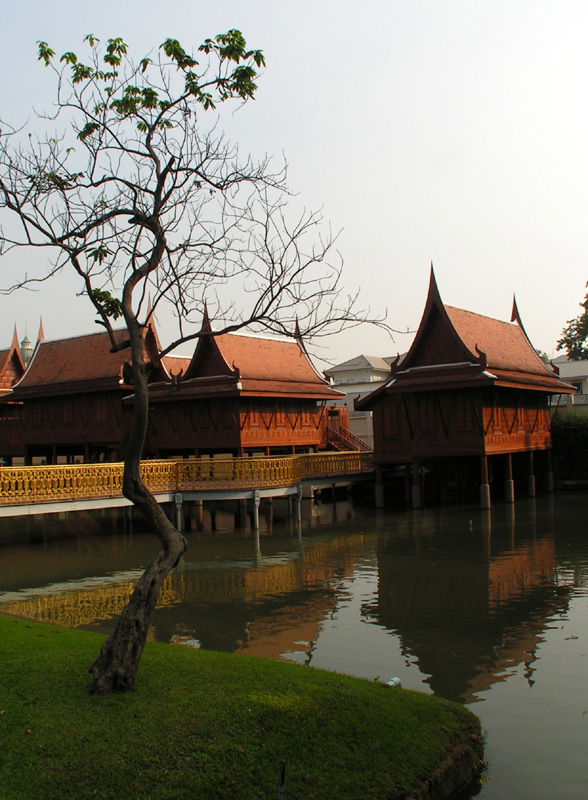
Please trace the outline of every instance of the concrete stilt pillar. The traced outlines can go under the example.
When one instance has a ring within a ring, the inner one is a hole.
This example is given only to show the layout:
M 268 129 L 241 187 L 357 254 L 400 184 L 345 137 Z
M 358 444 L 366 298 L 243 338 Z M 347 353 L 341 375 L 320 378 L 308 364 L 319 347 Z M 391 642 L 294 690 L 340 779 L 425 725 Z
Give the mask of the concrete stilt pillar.
M 527 492 L 529 497 L 535 497 L 536 495 L 535 477 L 534 472 L 534 467 L 533 452 L 529 450 L 528 457 L 528 464 L 527 487 Z
M 384 508 L 384 497 L 383 474 L 381 466 L 377 465 L 375 467 L 375 502 L 376 508 Z
M 480 505 L 482 509 L 490 509 L 491 505 L 490 488 L 488 476 L 488 460 L 486 455 L 481 456 L 481 471 L 480 494 Z
M 254 530 L 257 531 L 259 530 L 259 515 L 260 499 L 260 495 L 259 490 L 255 490 L 254 497 Z
M 413 461 L 412 466 L 412 509 L 420 509 L 422 506 L 422 497 L 420 479 L 420 470 L 418 461 Z
M 509 452 L 506 456 L 506 469 L 505 492 L 505 501 L 508 503 L 514 503 L 514 483 L 512 475 L 512 456 Z

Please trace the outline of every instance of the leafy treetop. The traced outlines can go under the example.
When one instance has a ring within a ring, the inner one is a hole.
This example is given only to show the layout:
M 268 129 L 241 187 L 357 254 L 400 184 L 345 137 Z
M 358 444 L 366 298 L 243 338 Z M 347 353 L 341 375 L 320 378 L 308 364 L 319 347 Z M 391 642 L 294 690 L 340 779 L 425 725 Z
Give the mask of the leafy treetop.
M 557 341 L 557 350 L 565 350 L 569 359 L 574 361 L 588 359 L 588 292 L 584 299 L 579 305 L 583 308 L 583 312 L 576 318 L 567 321 L 567 326 L 563 329 L 561 338 Z

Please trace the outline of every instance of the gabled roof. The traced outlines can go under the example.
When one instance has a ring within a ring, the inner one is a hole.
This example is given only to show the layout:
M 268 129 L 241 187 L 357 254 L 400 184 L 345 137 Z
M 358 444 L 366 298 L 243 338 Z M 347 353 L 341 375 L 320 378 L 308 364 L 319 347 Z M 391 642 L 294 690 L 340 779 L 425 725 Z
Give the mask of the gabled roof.
M 13 388 L 14 399 L 37 396 L 90 392 L 98 390 L 124 388 L 123 366 L 130 356 L 130 350 L 126 349 L 115 353 L 110 352 L 111 346 L 108 334 L 104 331 L 96 333 L 51 341 L 44 340 L 39 342 L 24 377 Z M 144 336 L 146 358 L 153 358 L 157 353 L 159 345 L 156 332 L 151 325 L 145 329 Z M 119 329 L 115 334 L 119 342 L 128 337 L 126 329 Z
M 25 376 L 14 388 L 15 397 L 33 396 L 85 390 L 89 391 L 108 386 L 115 387 L 122 382 L 122 366 L 125 360 L 125 351 L 110 353 L 110 342 L 106 332 L 97 333 L 52 341 L 43 340 L 37 347 Z M 119 340 L 125 337 L 126 331 L 116 332 Z
M 546 366 L 536 353 L 523 327 L 515 301 L 510 323 L 442 304 L 432 266 L 427 303 L 413 344 L 401 363 L 397 361 L 391 365 L 391 379 L 358 405 L 370 407 L 371 399 L 383 392 L 419 391 L 491 385 L 529 389 L 551 393 L 571 392 L 574 388 L 559 380 L 556 372 Z
M 294 396 L 321 399 L 338 399 L 341 394 L 329 388 L 327 382 L 316 371 L 298 340 L 283 340 L 231 333 L 214 336 L 208 318 L 205 318 L 201 335 L 190 363 L 184 374 L 175 381 L 173 392 L 180 392 L 182 397 L 195 396 L 210 396 L 231 394 L 261 396 Z M 169 394 L 171 387 L 160 384 L 151 388 L 151 395 L 155 397 Z
M 372 356 L 361 354 L 358 356 L 329 368 L 325 370 L 325 374 L 330 375 L 345 371 L 346 372 L 356 369 L 369 369 L 387 372 L 390 370 L 390 363 L 395 359 L 391 358 L 385 359 L 378 356 Z
M 555 373 L 548 368 L 532 347 L 523 330 L 517 322 L 505 322 L 478 314 L 449 306 L 444 307 L 457 334 L 472 355 L 474 360 L 479 360 L 481 351 L 485 355 L 487 368 L 491 370 L 518 372 L 553 378 Z

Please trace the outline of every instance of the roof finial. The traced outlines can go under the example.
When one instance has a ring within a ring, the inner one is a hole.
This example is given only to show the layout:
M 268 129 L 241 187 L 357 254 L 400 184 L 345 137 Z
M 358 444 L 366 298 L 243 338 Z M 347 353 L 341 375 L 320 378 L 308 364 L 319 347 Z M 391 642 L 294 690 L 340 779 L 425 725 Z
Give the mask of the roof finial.
M 204 301 L 203 315 L 202 318 L 201 333 L 212 333 L 212 328 L 211 321 L 209 315 L 206 301 Z
M 531 346 L 533 346 L 525 330 L 518 308 L 515 295 L 513 292 L 513 305 L 511 317 L 511 322 L 516 323 Z
M 513 292 L 513 303 L 511 317 L 511 322 L 517 322 L 521 326 L 521 320 L 517 305 L 516 296 Z
M 434 297 L 442 306 L 442 303 L 434 271 L 433 262 L 431 261 L 430 275 L 429 292 L 429 300 Z

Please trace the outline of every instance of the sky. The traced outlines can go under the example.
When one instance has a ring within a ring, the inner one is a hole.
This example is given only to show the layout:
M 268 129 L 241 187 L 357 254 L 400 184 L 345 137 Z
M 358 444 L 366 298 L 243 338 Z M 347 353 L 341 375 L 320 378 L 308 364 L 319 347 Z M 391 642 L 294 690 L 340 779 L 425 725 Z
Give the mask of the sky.
M 360 3 L 343 0 L 251 0 L 247 3 L 230 0 L 140 0 L 86 0 L 22 0 L 5 5 L 0 33 L 0 118 L 19 124 L 50 102 L 52 81 L 37 59 L 37 40 L 46 40 L 57 53 L 78 49 L 88 32 L 104 39 L 121 36 L 139 57 L 170 37 L 195 48 L 205 38 L 233 27 L 242 30 L 250 46 L 264 50 L 267 65 L 259 80 L 256 99 L 229 116 L 225 131 L 243 152 L 287 158 L 289 184 L 306 208 L 321 210 L 334 231 L 340 231 L 337 246 L 344 262 L 343 285 L 350 294 L 360 288 L 362 303 L 400 333 L 393 336 L 367 325 L 324 339 L 316 352 L 321 362 L 338 363 L 362 353 L 386 357 L 407 350 L 422 315 L 432 262 L 441 296 L 447 304 L 508 321 L 514 293 L 527 334 L 536 347 L 552 355 L 565 322 L 580 313 L 588 278 L 588 89 L 588 4 L 582 0 L 364 0 Z M 91 310 L 72 275 L 64 273 L 37 291 L 0 297 L 0 348 L 9 346 L 15 322 L 20 336 L 36 337 L 41 315 L 48 340 L 94 331 Z M 0 258 L 0 288 L 42 255 L 38 252 L 22 253 L 19 260 Z

